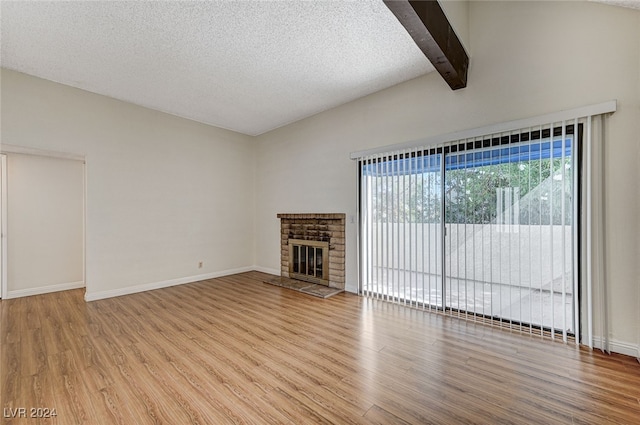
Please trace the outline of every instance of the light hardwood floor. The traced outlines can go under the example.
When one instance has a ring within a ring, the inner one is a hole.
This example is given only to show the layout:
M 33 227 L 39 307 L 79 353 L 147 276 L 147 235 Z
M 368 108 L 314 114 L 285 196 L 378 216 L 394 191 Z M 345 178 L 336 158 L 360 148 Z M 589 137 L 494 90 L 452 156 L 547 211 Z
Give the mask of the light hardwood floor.
M 482 325 L 343 293 L 325 300 L 262 283 L 267 275 L 253 272 L 89 303 L 84 303 L 82 289 L 1 301 L 1 401 L 4 424 L 204 424 L 249 423 L 333 424 L 476 423 L 565 424 L 640 423 L 640 366 L 635 359 L 618 355 L 611 356 Z M 26 415 L 45 413 L 31 408 L 56 408 L 55 419 L 11 418 L 24 407 Z

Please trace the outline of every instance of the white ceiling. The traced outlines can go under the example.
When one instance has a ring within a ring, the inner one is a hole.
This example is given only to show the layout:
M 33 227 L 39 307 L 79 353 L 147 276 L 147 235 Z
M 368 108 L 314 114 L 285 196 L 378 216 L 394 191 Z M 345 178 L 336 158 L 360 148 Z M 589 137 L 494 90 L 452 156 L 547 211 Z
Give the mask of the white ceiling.
M 640 10 L 640 0 L 590 0 L 593 1 L 598 2 L 610 5 L 615 6 L 623 7 L 633 9 Z
M 32 2 L 2 0 L 1 5 L 1 66 L 154 109 L 250 135 L 257 135 L 435 70 L 401 25 L 381 0 L 331 1 L 225 1 L 187 2 L 129 1 Z

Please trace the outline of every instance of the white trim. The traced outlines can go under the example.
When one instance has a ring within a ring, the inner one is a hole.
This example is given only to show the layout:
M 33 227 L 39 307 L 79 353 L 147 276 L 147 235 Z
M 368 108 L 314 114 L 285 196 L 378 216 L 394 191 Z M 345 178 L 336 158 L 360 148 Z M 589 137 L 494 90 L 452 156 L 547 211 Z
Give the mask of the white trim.
M 281 272 L 280 270 L 276 269 L 269 268 L 260 266 L 255 266 L 254 265 L 253 270 L 256 271 L 273 275 L 278 276 L 280 276 Z
M 83 161 L 83 200 L 82 223 L 82 277 L 85 283 L 85 288 L 87 281 L 87 254 L 86 256 L 87 248 L 87 209 L 88 189 L 87 170 L 87 162 Z
M 585 227 L 586 238 L 585 243 L 586 254 L 584 271 L 585 271 L 584 279 L 586 283 L 587 336 L 586 337 L 588 346 L 593 349 L 593 316 L 592 261 L 593 257 L 592 242 L 592 231 L 593 227 L 592 220 L 593 205 L 592 200 L 592 144 L 591 131 L 592 121 L 590 118 L 587 122 L 584 156 L 584 161 L 586 165 L 586 169 L 584 175 L 586 192 L 584 209 L 586 218 Z
M 578 117 L 583 117 L 615 112 L 617 109 L 617 100 L 612 100 L 606 102 L 544 115 L 481 127 L 427 138 L 413 141 L 354 152 L 350 153 L 350 159 L 354 160 L 371 155 L 400 150 L 437 145 L 443 143 L 505 132 L 527 128 L 534 127 L 545 124 L 572 120 Z
M 179 285 L 201 281 L 255 270 L 250 266 L 241 268 L 225 270 L 217 272 L 180 278 L 125 287 L 111 290 L 92 292 L 87 291 L 84 298 L 87 302 L 137 293 Z
M 7 177 L 7 157 L 3 153 L 1 156 L 1 186 L 0 191 L 1 201 L 0 222 L 1 226 L 0 230 L 1 234 L 0 242 L 1 246 L 0 248 L 1 254 L 0 260 L 2 263 L 0 279 L 0 297 L 6 299 L 8 296 L 7 279 L 7 269 L 8 265 L 7 256 L 7 221 L 8 201 L 7 192 L 8 188 Z
M 606 350 L 607 348 L 612 352 L 638 358 L 640 358 L 640 346 L 630 343 L 621 341 L 613 340 L 609 340 L 607 341 L 602 338 L 598 336 L 595 336 L 592 343 L 594 348 L 602 350 Z
M 13 290 L 8 292 L 5 299 L 9 299 L 50 293 L 68 290 L 81 288 L 85 287 L 85 283 L 82 281 L 77 282 L 72 282 L 52 285 L 48 285 L 32 288 L 17 290 Z
M 81 161 L 85 162 L 85 156 L 71 153 L 52 151 L 37 148 L 33 148 L 14 145 L 7 144 L 3 143 L 0 147 L 0 153 L 9 153 L 31 155 L 43 156 L 53 158 L 74 160 Z

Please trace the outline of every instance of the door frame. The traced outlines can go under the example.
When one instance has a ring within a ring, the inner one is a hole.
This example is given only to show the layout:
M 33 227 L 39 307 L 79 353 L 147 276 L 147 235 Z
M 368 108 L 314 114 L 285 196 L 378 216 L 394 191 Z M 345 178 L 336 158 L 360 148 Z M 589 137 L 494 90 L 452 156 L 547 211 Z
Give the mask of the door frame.
M 0 167 L 0 229 L 1 234 L 0 243 L 0 298 L 6 297 L 7 291 L 7 186 L 7 158 L 6 154 L 0 154 L 0 158 L 1 162 Z

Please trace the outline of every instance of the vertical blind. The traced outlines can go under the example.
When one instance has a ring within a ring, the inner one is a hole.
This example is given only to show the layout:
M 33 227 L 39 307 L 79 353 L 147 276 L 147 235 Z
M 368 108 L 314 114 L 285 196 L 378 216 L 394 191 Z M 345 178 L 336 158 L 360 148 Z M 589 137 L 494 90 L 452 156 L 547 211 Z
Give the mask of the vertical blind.
M 511 326 L 529 333 L 566 340 L 575 335 L 575 341 L 594 346 L 593 294 L 597 293 L 602 348 L 607 349 L 606 294 L 603 252 L 593 253 L 594 236 L 602 241 L 602 226 L 593 220 L 593 114 L 567 116 L 566 112 L 560 121 L 551 116 L 518 122 L 519 128 L 508 122 L 498 131 L 475 131 L 458 138 L 406 145 L 393 149 L 351 154 L 360 166 L 359 238 L 360 290 L 363 295 L 472 320 Z M 615 102 L 589 109 L 599 114 L 615 111 Z

